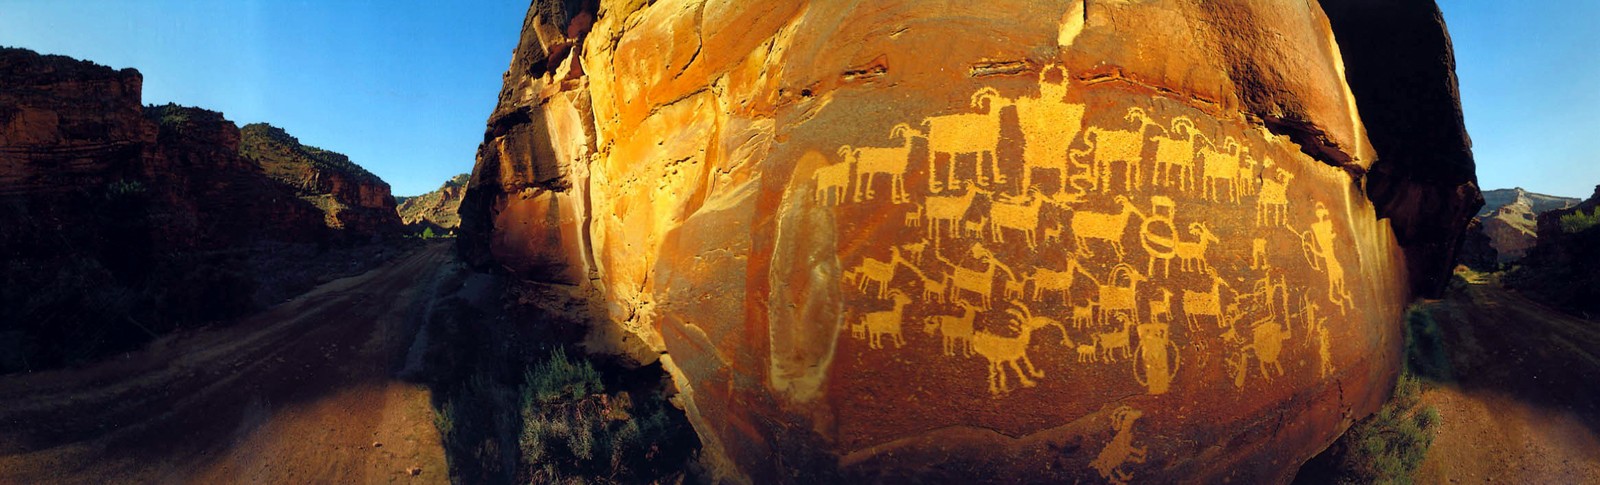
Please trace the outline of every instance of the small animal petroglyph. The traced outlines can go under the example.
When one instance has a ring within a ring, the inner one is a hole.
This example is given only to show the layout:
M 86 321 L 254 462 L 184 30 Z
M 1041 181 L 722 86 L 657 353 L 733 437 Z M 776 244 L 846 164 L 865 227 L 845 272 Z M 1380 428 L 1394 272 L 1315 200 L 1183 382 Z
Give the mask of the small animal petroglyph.
M 1216 237 L 1204 223 L 1196 222 L 1190 225 L 1190 234 L 1198 236 L 1198 240 L 1193 242 L 1178 240 L 1174 251 L 1180 261 L 1180 269 L 1184 271 L 1206 271 L 1211 267 L 1205 257 L 1210 244 L 1215 243 L 1220 244 L 1220 240 Z
M 1097 284 L 1099 289 L 1099 297 L 1096 301 L 1100 308 L 1102 324 L 1108 320 L 1106 316 L 1114 312 L 1121 311 L 1129 312 L 1130 317 L 1137 317 L 1137 304 L 1138 284 L 1148 278 L 1140 274 L 1127 263 L 1119 263 L 1112 271 L 1105 284 Z
M 1268 178 L 1262 181 L 1258 200 L 1256 226 L 1281 225 L 1287 223 L 1287 211 L 1288 203 L 1287 188 L 1294 175 L 1280 169 L 1276 169 L 1277 179 Z M 1268 167 L 1272 167 L 1272 162 L 1269 157 L 1265 162 Z
M 1085 130 L 1084 140 L 1090 145 L 1083 151 L 1074 151 L 1071 157 L 1075 159 L 1091 150 L 1094 154 L 1094 170 L 1096 174 L 1096 190 L 1108 192 L 1112 175 L 1111 169 L 1114 163 L 1122 162 L 1125 169 L 1123 179 L 1124 190 L 1129 192 L 1140 185 L 1139 169 L 1145 138 L 1143 134 L 1147 126 L 1159 126 L 1140 108 L 1130 108 L 1124 119 L 1140 123 L 1137 128 L 1130 130 L 1107 130 L 1092 126 Z
M 835 205 L 843 201 L 851 180 L 851 165 L 847 162 L 829 165 L 816 169 L 813 176 L 816 184 L 814 199 L 820 203 Z
M 1155 163 L 1152 175 L 1152 186 L 1176 186 L 1181 190 L 1189 190 L 1193 187 L 1194 169 L 1193 161 L 1196 151 L 1194 140 L 1199 134 L 1192 120 L 1182 116 L 1172 118 L 1168 137 L 1152 138 L 1156 143 Z M 1178 172 L 1174 178 L 1173 170 Z
M 879 174 L 889 175 L 891 182 L 891 202 L 905 202 L 910 199 L 904 187 L 904 176 L 907 171 L 913 130 L 906 123 L 896 125 L 892 130 L 891 138 L 904 138 L 903 147 L 852 147 L 848 145 L 842 146 L 839 150 L 840 155 L 856 164 L 856 188 L 853 199 L 858 202 L 872 198 L 875 191 L 872 185 L 873 176 Z
M 1111 245 L 1120 261 L 1124 255 L 1122 239 L 1126 231 L 1130 214 L 1134 214 L 1145 217 L 1125 196 L 1117 195 L 1115 200 L 1121 207 L 1121 211 L 1114 214 L 1106 214 L 1083 211 L 1073 212 L 1069 223 L 1079 252 L 1086 255 L 1092 255 L 1088 245 L 1090 239 L 1102 240 Z
M 1240 145 L 1238 141 L 1229 136 L 1224 141 L 1224 151 L 1217 151 L 1207 139 L 1207 147 L 1200 148 L 1200 154 L 1204 162 L 1202 173 L 1202 197 L 1208 200 L 1217 201 L 1224 201 L 1224 194 L 1219 192 L 1219 183 L 1226 181 L 1229 185 L 1229 191 L 1225 194 L 1227 201 L 1239 202 L 1239 192 L 1240 160 L 1245 149 Z
M 936 248 L 938 247 L 938 230 L 941 222 L 944 223 L 947 236 L 955 237 L 954 232 L 960 230 L 957 223 L 963 220 L 975 197 L 977 191 L 968 190 L 961 196 L 931 196 L 926 198 L 925 203 L 926 216 L 928 220 L 927 226 L 929 239 L 933 240 Z
M 924 209 L 921 204 L 913 203 L 914 205 L 912 210 L 908 211 L 904 218 L 904 225 L 908 227 L 921 227 L 924 217 Z
M 929 241 L 927 239 L 923 239 L 918 242 L 905 244 L 901 246 L 911 258 L 910 259 L 915 263 L 920 264 L 923 253 L 929 245 Z
M 1005 336 L 982 331 L 975 331 L 972 341 L 972 348 L 974 352 L 988 361 L 988 377 L 989 389 L 992 395 L 1000 395 L 1010 391 L 1006 376 L 1006 367 L 1014 371 L 1022 387 L 1033 387 L 1038 383 L 1030 378 L 1044 378 L 1044 373 L 1036 368 L 1028 358 L 1026 352 L 1033 333 L 1044 325 L 1043 321 L 1030 319 L 1012 321 L 1020 334 L 1016 336 Z
M 990 208 L 990 213 L 993 222 L 991 229 L 996 242 L 1004 243 L 1004 229 L 1010 229 L 1021 231 L 1029 248 L 1033 248 L 1037 246 L 1036 233 L 1038 229 L 1040 209 L 1045 201 L 1041 196 L 1034 196 L 1030 202 L 1021 205 L 996 201 Z
M 938 315 L 927 317 L 925 321 L 924 331 L 929 334 L 937 332 L 941 335 L 944 355 L 954 356 L 958 350 L 962 352 L 964 356 L 971 356 L 973 352 L 972 343 L 977 308 L 963 302 L 955 302 L 964 310 L 961 316 Z
M 903 309 L 911 301 L 909 297 L 897 290 L 891 290 L 890 295 L 894 307 L 890 310 L 868 313 L 863 315 L 861 321 L 852 328 L 852 332 L 858 339 L 864 336 L 868 339 L 869 348 L 876 349 L 883 349 L 882 338 L 888 336 L 897 348 L 903 347 L 905 343 L 902 332 Z
M 1114 362 L 1119 350 L 1122 358 L 1130 358 L 1130 334 L 1134 324 L 1128 316 L 1120 313 L 1113 315 L 1120 326 L 1120 330 L 1103 333 L 1097 333 L 1094 337 L 1105 361 Z
M 989 220 L 986 216 L 976 221 L 962 221 L 963 231 L 963 237 L 982 238 L 986 228 L 989 224 Z
M 1134 437 L 1132 427 L 1137 419 L 1142 418 L 1142 412 L 1123 405 L 1113 412 L 1111 420 L 1114 436 L 1091 463 L 1091 467 L 1095 469 L 1103 479 L 1115 484 L 1125 484 L 1134 477 L 1132 473 L 1122 469 L 1123 465 L 1144 463 L 1146 459 L 1146 448 L 1133 446 Z
M 1183 290 L 1182 300 L 1185 315 L 1190 331 L 1198 331 L 1198 319 L 1202 316 L 1210 316 L 1217 319 L 1219 327 L 1223 325 L 1222 318 L 1221 289 L 1227 283 L 1213 270 L 1208 270 L 1207 274 L 1212 277 L 1212 285 L 1209 292 L 1196 292 L 1188 290 Z

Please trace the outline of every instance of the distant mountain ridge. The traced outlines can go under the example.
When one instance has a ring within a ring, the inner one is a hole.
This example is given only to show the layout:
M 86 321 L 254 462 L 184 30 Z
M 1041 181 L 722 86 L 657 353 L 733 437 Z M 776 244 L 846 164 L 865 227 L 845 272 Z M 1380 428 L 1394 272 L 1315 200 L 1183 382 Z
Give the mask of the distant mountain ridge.
M 1476 216 L 1481 217 L 1489 216 L 1502 207 L 1513 203 L 1519 200 L 1526 200 L 1535 214 L 1557 209 L 1570 207 L 1581 202 L 1580 198 L 1556 196 L 1531 192 L 1519 187 L 1514 188 L 1489 190 L 1482 192 L 1485 203 Z
M 1570 207 L 1580 202 L 1580 199 L 1547 195 L 1529 192 L 1520 188 L 1500 189 L 1483 192 L 1486 204 L 1477 217 L 1482 223 L 1482 231 L 1490 238 L 1490 244 L 1498 253 L 1498 260 L 1503 263 L 1518 260 L 1525 256 L 1528 250 L 1534 247 L 1538 239 L 1537 216 L 1545 212 Z
M 466 187 L 470 179 L 470 174 L 459 174 L 446 181 L 439 189 L 413 197 L 398 197 L 397 210 L 402 221 L 410 232 L 420 233 L 425 229 L 432 228 L 435 233 L 453 233 L 460 224 L 459 209 Z

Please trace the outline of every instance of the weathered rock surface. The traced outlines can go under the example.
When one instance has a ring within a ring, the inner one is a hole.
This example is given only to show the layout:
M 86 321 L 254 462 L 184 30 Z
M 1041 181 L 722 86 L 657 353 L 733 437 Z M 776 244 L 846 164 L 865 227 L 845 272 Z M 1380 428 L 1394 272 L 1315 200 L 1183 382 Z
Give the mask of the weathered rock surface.
M 1600 315 L 1600 185 L 1596 185 L 1595 194 L 1572 207 L 1547 211 L 1537 216 L 1537 241 L 1515 273 L 1511 275 L 1510 283 L 1525 293 L 1586 318 Z
M 133 69 L 118 70 L 61 56 L 47 56 L 23 49 L 0 48 L 0 256 L 0 372 L 43 369 L 128 349 L 172 329 L 229 318 L 258 306 L 257 295 L 297 286 L 289 275 L 266 275 L 251 268 L 258 260 L 248 253 L 264 245 L 269 253 L 297 244 L 288 254 L 316 253 L 331 237 L 322 212 L 240 154 L 241 134 L 235 124 L 215 112 L 172 105 L 141 107 L 142 76 Z M 399 226 L 391 200 L 386 208 L 395 228 Z M 291 263 L 266 265 L 280 272 Z
M 397 210 L 408 231 L 414 233 L 420 233 L 425 229 L 431 229 L 438 234 L 453 233 L 460 225 L 459 208 L 471 174 L 460 174 L 445 182 L 439 189 L 415 197 L 397 197 Z
M 1434 0 L 1329 0 L 1322 3 L 1342 52 L 1344 73 L 1379 159 L 1370 167 L 1364 189 L 1378 209 L 1378 216 L 1389 219 L 1404 250 L 1413 288 L 1428 296 L 1438 297 L 1450 277 L 1464 226 L 1482 204 L 1471 149 L 1460 105 L 1452 44 L 1441 14 Z
M 294 189 L 299 197 L 322 210 L 327 225 L 343 237 L 362 239 L 370 237 L 392 236 L 401 232 L 402 225 L 388 184 L 339 153 L 304 145 L 280 128 L 263 123 L 254 123 L 241 128 L 242 139 L 240 153 L 257 163 L 272 178 Z
M 832 481 L 1280 481 L 1386 398 L 1399 365 L 1398 314 L 1411 292 L 1445 273 L 1477 196 L 1470 159 L 1410 159 L 1369 145 L 1363 106 L 1345 83 L 1345 55 L 1316 2 L 883 2 L 852 6 L 778 2 L 533 2 L 462 206 L 462 250 L 470 261 L 589 293 L 599 348 L 662 362 L 673 375 L 718 477 L 762 483 Z M 1365 175 L 1381 159 L 1389 186 L 1431 191 L 1428 201 L 1369 200 Z M 1428 163 L 1447 164 L 1457 177 L 1413 178 Z M 1468 154 L 1459 132 L 1449 153 Z M 1396 230 L 1415 236 L 1403 251 Z
M 1498 252 L 1489 236 L 1485 233 L 1481 219 L 1476 217 L 1470 219 L 1464 235 L 1461 249 L 1458 254 L 1458 262 L 1473 269 L 1481 271 L 1492 271 L 1499 268 L 1500 259 Z

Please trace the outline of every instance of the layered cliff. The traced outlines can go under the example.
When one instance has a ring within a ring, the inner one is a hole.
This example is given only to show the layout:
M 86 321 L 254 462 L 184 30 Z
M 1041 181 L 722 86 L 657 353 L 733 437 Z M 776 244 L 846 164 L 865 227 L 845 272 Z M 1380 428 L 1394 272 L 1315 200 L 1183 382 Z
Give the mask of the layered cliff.
M 1499 261 L 1508 262 L 1522 259 L 1530 248 L 1535 246 L 1538 237 L 1537 216 L 1548 211 L 1570 207 L 1580 202 L 1580 199 L 1552 196 L 1528 192 L 1520 188 L 1484 191 L 1485 205 L 1476 217 L 1482 221 L 1482 229 L 1497 252 Z
M 282 129 L 262 122 L 245 126 L 241 131 L 240 153 L 260 166 L 270 177 L 295 190 L 298 196 L 322 210 L 327 226 L 348 237 L 392 236 L 400 233 L 402 226 L 388 184 L 339 153 L 305 145 Z
M 1385 399 L 1399 368 L 1398 314 L 1410 295 L 1441 281 L 1477 196 L 1465 135 L 1418 141 L 1453 157 L 1418 159 L 1396 147 L 1393 157 L 1369 141 L 1367 114 L 1396 115 L 1353 94 L 1344 67 L 1361 56 L 1341 50 L 1344 35 L 1317 4 L 1239 0 L 1224 2 L 895 3 L 848 6 L 784 2 L 758 5 L 708 2 L 533 2 L 461 208 L 464 256 L 523 278 L 560 285 L 588 301 L 574 310 L 595 322 L 590 347 L 661 363 L 672 374 L 715 476 L 753 482 L 868 481 L 1279 481 Z M 1387 190 L 1374 194 L 1368 174 L 1382 166 Z M 1389 22 L 1373 29 L 1390 35 L 1419 25 Z M 1444 86 L 1407 86 L 1453 102 Z M 1430 163 L 1449 169 L 1422 179 Z M 1414 188 L 1427 200 L 1398 200 Z
M 438 189 L 418 196 L 397 198 L 399 214 L 408 231 L 414 233 L 420 233 L 429 228 L 436 234 L 454 233 L 460 224 L 459 209 L 471 175 L 462 174 L 451 178 Z
M 1600 185 L 1596 185 L 1594 195 L 1572 206 L 1543 212 L 1537 216 L 1537 240 L 1520 267 L 1508 278 L 1512 285 L 1529 295 L 1586 318 L 1600 315 Z
M 116 70 L 89 62 L 9 48 L 0 49 L 0 249 L 0 372 L 43 369 L 87 360 L 134 347 L 172 329 L 230 318 L 259 307 L 263 295 L 280 298 L 283 291 L 306 288 L 299 275 L 289 275 L 305 260 L 313 260 L 333 237 L 320 210 L 240 153 L 242 137 L 237 126 L 217 112 L 173 105 L 141 106 L 142 76 L 134 69 Z M 257 259 L 253 251 L 265 245 L 267 256 Z M 308 250 L 277 251 L 290 245 Z M 399 227 L 390 201 L 389 216 Z

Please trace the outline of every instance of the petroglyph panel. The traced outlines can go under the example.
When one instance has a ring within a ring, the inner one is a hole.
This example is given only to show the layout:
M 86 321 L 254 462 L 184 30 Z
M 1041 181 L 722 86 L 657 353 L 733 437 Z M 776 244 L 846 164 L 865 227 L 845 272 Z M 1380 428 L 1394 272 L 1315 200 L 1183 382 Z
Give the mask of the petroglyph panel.
M 1339 343 L 1327 327 L 1328 312 L 1347 313 L 1356 308 L 1343 268 L 1359 256 L 1339 239 L 1351 230 L 1338 207 L 1347 204 L 1348 174 L 1309 158 L 1294 143 L 1247 120 L 1219 118 L 1182 100 L 1090 83 L 1058 66 L 1049 65 L 948 95 L 955 103 L 925 112 L 825 109 L 808 122 L 859 127 L 845 144 L 827 145 L 798 129 L 789 136 L 798 145 L 822 145 L 792 156 L 827 159 L 798 169 L 785 190 L 801 194 L 832 215 L 833 226 L 812 229 L 840 236 L 836 257 L 844 323 L 826 391 L 843 400 L 833 432 L 850 447 L 875 447 L 898 432 L 966 424 L 1021 436 L 1102 411 L 1101 404 L 1132 395 L 1169 402 L 1199 402 L 1191 412 L 1228 414 L 1230 405 L 1288 390 L 1274 382 L 1323 378 L 1335 372 Z M 1144 449 L 1118 442 L 1092 466 L 1109 482 L 1133 478 L 1121 465 L 1146 459 Z M 1022 416 L 1003 412 L 1008 402 L 1049 400 Z M 899 393 L 882 391 L 888 377 L 908 382 Z M 1238 395 L 1235 402 L 1213 396 L 1222 388 Z M 1128 427 L 1142 413 L 1120 410 Z M 839 93 L 832 104 L 849 105 L 848 93 Z M 1150 414 L 1148 422 L 1182 418 Z

